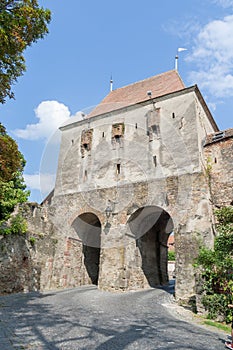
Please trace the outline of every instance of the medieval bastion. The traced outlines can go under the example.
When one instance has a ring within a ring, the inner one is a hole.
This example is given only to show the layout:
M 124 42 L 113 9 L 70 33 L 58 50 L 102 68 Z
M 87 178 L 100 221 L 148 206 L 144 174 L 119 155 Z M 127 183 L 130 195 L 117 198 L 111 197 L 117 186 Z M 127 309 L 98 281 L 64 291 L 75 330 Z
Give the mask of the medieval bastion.
M 187 299 L 195 295 L 195 279 L 193 263 L 201 243 L 211 248 L 215 236 L 213 211 L 216 207 L 232 204 L 233 161 L 232 163 L 233 129 L 220 132 L 197 86 L 185 87 L 176 70 L 167 72 L 112 91 L 89 115 L 85 115 L 82 120 L 71 120 L 61 127 L 61 142 L 55 189 L 42 204 L 28 204 L 23 208 L 24 214 L 28 221 L 28 234 L 36 237 L 36 243 L 32 246 L 22 238 L 18 245 L 10 238 L 1 238 L 1 265 L 0 292 L 7 292 L 25 290 L 43 290 L 72 287 L 94 283 L 102 290 L 113 291 L 135 290 L 159 286 L 168 283 L 167 262 L 167 242 L 170 234 L 174 232 L 176 255 L 176 298 Z

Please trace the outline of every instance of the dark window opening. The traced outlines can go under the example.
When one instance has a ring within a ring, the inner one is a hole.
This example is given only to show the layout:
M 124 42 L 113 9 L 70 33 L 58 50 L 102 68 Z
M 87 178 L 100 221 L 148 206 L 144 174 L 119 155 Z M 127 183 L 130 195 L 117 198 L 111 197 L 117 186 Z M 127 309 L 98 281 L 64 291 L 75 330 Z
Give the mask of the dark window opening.
M 157 165 L 157 157 L 155 156 L 153 156 L 153 161 L 156 168 Z
M 159 129 L 159 125 L 152 125 L 151 127 L 154 134 L 158 135 L 160 131 Z
M 84 149 L 87 150 L 89 149 L 89 145 L 86 143 L 84 143 L 83 146 Z
M 173 111 L 172 116 L 173 120 L 175 117 L 175 113 Z
M 105 137 L 105 133 L 103 131 L 102 135 L 103 139 Z
M 215 156 L 214 161 L 214 163 L 217 163 L 217 158 Z
M 117 175 L 119 175 L 121 170 L 121 165 L 119 164 L 117 164 Z
M 121 142 L 121 136 L 119 135 L 115 135 L 114 137 L 116 142 L 119 143 Z
M 74 144 L 74 140 L 72 138 L 71 143 L 72 141 L 72 146 Z
M 137 122 L 135 125 L 135 129 L 137 129 Z

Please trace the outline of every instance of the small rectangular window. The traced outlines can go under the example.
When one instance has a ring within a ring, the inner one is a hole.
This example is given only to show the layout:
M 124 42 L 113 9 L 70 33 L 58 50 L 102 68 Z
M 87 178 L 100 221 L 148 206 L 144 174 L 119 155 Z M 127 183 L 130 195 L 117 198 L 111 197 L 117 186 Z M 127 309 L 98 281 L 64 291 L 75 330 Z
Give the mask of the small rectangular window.
M 85 170 L 84 175 L 84 182 L 88 181 L 87 180 L 87 170 Z
M 117 164 L 117 175 L 119 175 L 121 170 L 121 165 L 119 164 Z
M 157 165 L 157 157 L 155 156 L 153 156 L 153 161 L 156 168 Z
M 152 125 L 151 127 L 154 134 L 156 134 L 158 136 L 160 133 L 160 129 L 159 125 Z
M 121 143 L 121 136 L 119 135 L 115 135 L 115 142 L 117 143 Z

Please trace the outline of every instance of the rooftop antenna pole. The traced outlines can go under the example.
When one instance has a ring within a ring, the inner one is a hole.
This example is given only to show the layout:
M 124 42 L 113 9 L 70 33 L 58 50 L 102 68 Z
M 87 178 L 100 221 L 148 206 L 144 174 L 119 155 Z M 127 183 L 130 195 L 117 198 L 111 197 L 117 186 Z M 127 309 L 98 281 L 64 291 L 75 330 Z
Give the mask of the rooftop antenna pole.
M 175 57 L 175 70 L 178 71 L 178 57 L 179 59 L 178 55 L 178 53 Z
M 177 53 L 175 57 L 175 70 L 178 71 L 178 63 L 179 55 L 178 57 L 179 52 L 185 51 L 188 49 L 184 48 L 178 48 L 177 51 Z
M 112 76 L 111 74 L 110 83 L 110 92 L 114 91 L 113 90 L 113 81 Z

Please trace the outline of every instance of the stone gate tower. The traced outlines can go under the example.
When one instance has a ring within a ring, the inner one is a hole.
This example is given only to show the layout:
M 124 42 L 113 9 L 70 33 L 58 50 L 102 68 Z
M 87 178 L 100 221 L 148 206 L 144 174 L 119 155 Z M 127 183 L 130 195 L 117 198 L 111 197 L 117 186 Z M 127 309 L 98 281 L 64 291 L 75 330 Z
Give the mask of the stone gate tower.
M 71 120 L 60 128 L 62 137 L 56 183 L 50 209 L 59 240 L 58 247 L 54 256 L 52 276 L 46 285 L 72 286 L 95 282 L 102 290 L 126 290 L 153 287 L 167 283 L 167 241 L 170 234 L 174 231 L 176 248 L 176 296 L 186 298 L 194 293 L 193 259 L 196 255 L 198 246 L 202 243 L 209 246 L 213 245 L 212 216 L 212 208 L 210 200 L 210 188 L 205 164 L 204 143 L 207 135 L 218 132 L 216 124 L 197 86 L 185 87 L 177 72 L 173 70 L 113 91 L 88 115 L 84 116 L 82 120 Z

